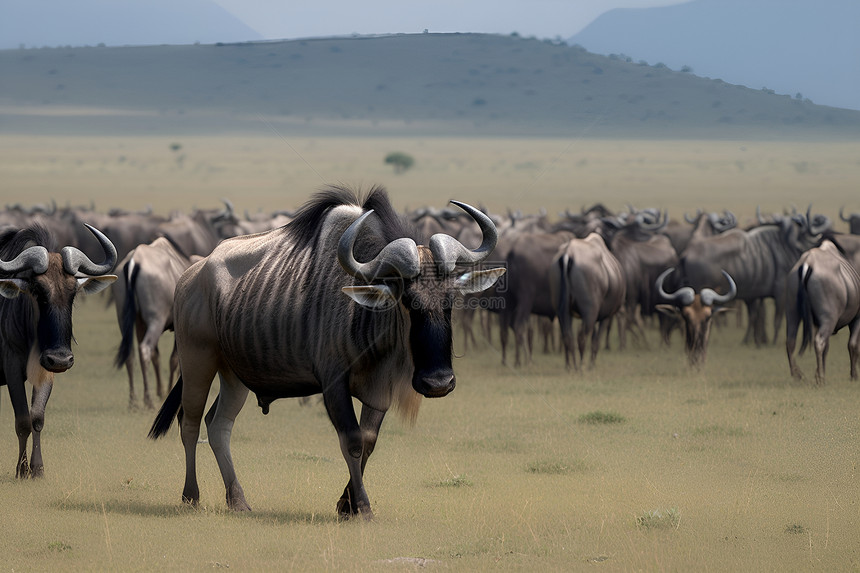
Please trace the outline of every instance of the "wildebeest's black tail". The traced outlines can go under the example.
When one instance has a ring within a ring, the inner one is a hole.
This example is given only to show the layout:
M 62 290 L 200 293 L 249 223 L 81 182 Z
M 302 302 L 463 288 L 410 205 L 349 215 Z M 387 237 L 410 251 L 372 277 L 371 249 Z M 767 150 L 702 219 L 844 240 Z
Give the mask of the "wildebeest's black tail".
M 574 367 L 576 364 L 576 356 L 572 346 L 568 347 L 567 344 L 572 341 L 572 321 L 570 305 L 570 295 L 568 291 L 568 277 L 572 262 L 570 258 L 567 254 L 563 254 L 558 260 L 558 265 L 560 273 L 560 277 L 557 306 L 557 313 L 561 330 L 563 344 L 565 344 L 565 352 L 571 351 Z
M 133 259 L 125 264 L 122 270 L 123 275 L 126 281 L 126 293 L 120 320 L 120 327 L 122 338 L 114 363 L 117 368 L 121 368 L 128 361 L 130 356 L 134 338 L 134 328 L 136 320 L 137 310 L 136 308 L 135 285 L 140 268 L 140 266 L 133 264 Z M 129 274 L 129 266 L 132 270 Z
M 174 418 L 181 420 L 182 415 L 181 404 L 183 380 L 181 374 L 176 383 L 169 393 L 158 413 L 149 432 L 148 437 L 154 440 L 159 438 L 165 435 L 172 424 Z
M 801 345 L 799 350 L 799 354 L 803 354 L 805 350 L 812 340 L 813 316 L 809 298 L 808 287 L 808 282 L 812 273 L 812 268 L 806 264 L 802 264 L 798 270 L 798 274 L 797 311 L 800 320 L 803 324 L 803 332 Z

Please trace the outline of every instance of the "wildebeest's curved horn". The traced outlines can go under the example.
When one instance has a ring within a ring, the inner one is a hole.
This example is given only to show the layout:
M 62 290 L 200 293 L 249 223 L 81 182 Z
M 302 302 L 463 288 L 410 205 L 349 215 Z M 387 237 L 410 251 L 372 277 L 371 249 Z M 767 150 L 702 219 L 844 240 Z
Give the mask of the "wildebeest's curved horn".
M 831 222 L 829 218 L 823 215 L 818 215 L 814 217 L 811 214 L 811 203 L 807 210 L 806 216 L 807 226 L 807 230 L 810 235 L 815 236 L 820 234 L 827 230 L 831 226 Z M 814 220 L 819 220 L 818 224 L 814 223 Z
M 663 288 L 663 283 L 666 277 L 674 271 L 674 268 L 669 268 L 659 275 L 655 283 L 655 286 L 659 295 L 664 299 L 670 301 L 677 301 L 680 306 L 688 306 L 694 302 L 695 292 L 692 287 L 683 287 L 671 294 L 666 292 Z
M 839 210 L 839 216 L 842 221 L 846 222 L 850 222 L 851 220 L 850 218 L 846 218 L 843 213 L 843 210 L 844 206 L 841 206 Z
M 16 273 L 30 268 L 35 274 L 42 274 L 46 272 L 48 267 L 48 253 L 46 248 L 41 246 L 34 246 L 26 249 L 11 261 L 4 261 L 0 258 L 0 271 L 7 273 Z
M 498 236 L 496 228 L 491 219 L 477 209 L 467 204 L 454 200 L 450 201 L 465 211 L 475 220 L 481 230 L 483 237 L 481 245 L 476 250 L 470 250 L 464 246 L 456 239 L 446 234 L 438 233 L 431 236 L 428 242 L 428 246 L 432 253 L 437 264 L 445 272 L 451 272 L 457 264 L 474 265 L 486 259 L 492 252 L 497 244 Z
M 702 212 L 700 208 L 696 210 L 696 215 L 691 219 L 686 212 L 685 214 L 684 212 L 684 219 L 687 223 L 691 224 L 695 224 L 698 220 Z
M 356 260 L 353 254 L 354 245 L 360 230 L 365 220 L 374 210 L 369 210 L 363 214 L 350 225 L 340 238 L 337 251 L 337 257 L 340 264 L 345 271 L 352 276 L 368 281 L 378 278 L 415 278 L 420 272 L 420 261 L 416 243 L 410 238 L 399 238 L 386 245 L 373 260 L 362 264 Z
M 703 288 L 700 293 L 702 304 L 708 306 L 712 306 L 716 304 L 724 304 L 734 299 L 737 293 L 737 287 L 734 281 L 727 271 L 721 270 L 722 274 L 727 280 L 729 284 L 729 292 L 723 295 L 718 294 L 717 292 L 709 288 Z
M 104 261 L 100 264 L 95 263 L 85 254 L 75 247 L 67 246 L 61 250 L 61 254 L 64 270 L 68 273 L 73 275 L 79 272 L 93 276 L 105 275 L 113 269 L 117 261 L 117 252 L 115 246 L 104 234 L 94 227 L 84 222 L 85 227 L 93 234 L 100 244 L 105 253 L 106 257 Z
M 668 210 L 666 210 L 661 214 L 663 215 L 662 219 L 661 219 L 659 210 L 657 213 L 656 221 L 652 223 L 647 223 L 642 220 L 637 219 L 638 226 L 642 229 L 647 231 L 656 232 L 661 230 L 667 226 L 668 222 Z
M 757 205 L 756 210 L 756 216 L 758 221 L 760 225 L 763 225 L 767 223 L 761 213 L 760 205 Z

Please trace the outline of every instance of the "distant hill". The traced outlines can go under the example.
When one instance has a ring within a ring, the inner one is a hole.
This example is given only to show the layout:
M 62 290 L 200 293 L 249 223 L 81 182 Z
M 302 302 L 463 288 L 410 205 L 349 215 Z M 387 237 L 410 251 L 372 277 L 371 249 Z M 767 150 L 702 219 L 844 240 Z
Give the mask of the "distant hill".
M 572 137 L 690 137 L 705 138 L 822 136 L 860 138 L 860 112 L 825 107 L 758 89 L 749 89 L 672 70 L 594 54 L 564 44 L 510 36 L 470 34 L 421 34 L 209 45 L 0 50 L 4 86 L 0 93 L 0 130 L 7 132 L 101 131 L 261 130 L 261 120 L 295 130 L 374 133 L 412 132 L 475 135 L 503 134 Z
M 83 46 L 104 44 L 108 46 L 211 43 L 218 41 L 247 41 L 261 39 L 261 35 L 249 27 L 211 0 L 68 0 L 0 0 L 0 49 L 16 48 L 22 45 L 29 47 Z
M 696 74 L 754 88 L 766 87 L 782 94 L 795 95 L 799 93 L 817 103 L 860 110 L 860 3 L 856 0 L 694 0 L 688 3 L 664 7 L 639 9 L 617 9 L 606 13 L 568 40 L 593 52 L 606 55 L 621 54 L 653 64 L 661 62 L 673 69 L 690 66 Z

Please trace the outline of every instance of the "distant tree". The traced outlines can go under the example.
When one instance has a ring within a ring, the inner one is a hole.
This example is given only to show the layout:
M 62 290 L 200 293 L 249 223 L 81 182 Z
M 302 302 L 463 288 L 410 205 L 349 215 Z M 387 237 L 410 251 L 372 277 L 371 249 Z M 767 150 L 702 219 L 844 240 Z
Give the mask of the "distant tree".
M 393 152 L 386 155 L 384 163 L 393 165 L 395 174 L 400 174 L 411 168 L 414 164 L 414 158 L 409 154 L 401 152 Z
M 683 73 L 691 73 L 693 72 L 693 68 L 687 65 L 685 65 L 679 70 Z

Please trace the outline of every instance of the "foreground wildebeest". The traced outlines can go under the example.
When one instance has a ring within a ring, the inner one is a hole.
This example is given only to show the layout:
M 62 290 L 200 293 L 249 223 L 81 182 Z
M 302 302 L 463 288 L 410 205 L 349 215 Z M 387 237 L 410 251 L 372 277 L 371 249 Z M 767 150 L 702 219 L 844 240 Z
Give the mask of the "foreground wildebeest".
M 655 287 L 659 295 L 673 304 L 661 304 L 657 306 L 658 310 L 672 316 L 678 317 L 683 321 L 685 328 L 685 349 L 690 365 L 695 368 L 701 368 L 705 362 L 712 318 L 727 309 L 723 306 L 731 301 L 737 294 L 737 287 L 730 274 L 723 270 L 722 274 L 729 283 L 729 291 L 723 295 L 710 288 L 702 288 L 699 292 L 688 286 L 682 287 L 670 294 L 665 291 L 663 286 L 665 279 L 676 269 L 672 268 L 663 272 L 657 279 Z
M 45 408 L 53 386 L 53 376 L 72 367 L 74 359 L 71 349 L 73 300 L 78 292 L 93 293 L 101 291 L 118 277 L 107 274 L 116 263 L 116 250 L 108 238 L 93 227 L 88 227 L 101 244 L 106 256 L 103 263 L 95 264 L 77 248 L 68 246 L 57 253 L 52 235 L 42 227 L 38 226 L 22 230 L 10 229 L 0 235 L 0 362 L 0 385 L 7 385 L 15 416 L 15 427 L 19 442 L 19 452 L 15 475 L 20 478 L 43 476 L 43 463 L 40 444 L 40 434 L 44 424 Z M 33 386 L 31 401 L 32 409 L 28 408 L 25 386 L 25 379 Z M 26 448 L 31 432 L 33 437 L 32 455 L 28 461 Z
M 208 438 L 225 483 L 227 503 L 234 510 L 250 509 L 234 470 L 230 450 L 230 437 L 234 419 L 244 404 L 250 388 L 265 413 L 274 399 L 322 394 L 325 407 L 336 430 L 351 477 L 337 505 L 338 514 L 373 516 L 362 479 L 365 465 L 374 448 L 383 417 L 394 402 L 409 416 L 415 416 L 421 395 L 440 398 L 453 390 L 451 307 L 452 295 L 485 289 L 504 273 L 503 269 L 470 270 L 493 251 L 497 232 L 491 220 L 476 209 L 458 202 L 483 228 L 483 243 L 473 252 L 446 234 L 433 235 L 426 246 L 416 244 L 381 188 L 375 188 L 363 202 L 346 188 L 331 188 L 315 196 L 288 225 L 267 233 L 224 240 L 208 258 L 191 266 L 177 285 L 174 310 L 181 375 L 154 422 L 149 436 L 156 438 L 164 434 L 182 406 L 181 435 L 186 455 L 186 478 L 182 496 L 184 501 L 197 504 L 196 451 L 201 419 L 214 374 L 220 374 L 220 394 L 214 411 L 207 415 Z M 362 402 L 361 421 L 356 420 L 352 396 Z
M 159 339 L 164 331 L 173 329 L 173 303 L 174 291 L 179 278 L 193 261 L 184 255 L 167 239 L 161 236 L 149 244 L 140 245 L 129 253 L 119 264 L 120 278 L 112 287 L 118 322 L 122 337 L 115 361 L 116 368 L 126 367 L 129 385 L 129 408 L 134 407 L 136 402 L 133 379 L 133 365 L 132 350 L 135 333 L 138 341 L 138 350 L 143 382 L 143 403 L 146 408 L 153 408 L 149 390 L 148 365 L 151 361 L 155 372 L 157 396 L 162 399 L 164 393 L 160 368 Z M 170 357 L 168 388 L 172 385 L 174 373 L 179 365 L 175 350 Z M 195 260 L 201 257 L 191 256 Z
M 803 334 L 800 353 L 804 352 L 809 343 L 813 342 L 817 365 L 815 378 L 817 385 L 825 382 L 825 362 L 831 335 L 848 325 L 850 332 L 848 344 L 851 380 L 857 379 L 857 363 L 860 353 L 860 275 L 835 243 L 826 240 L 820 247 L 809 250 L 803 254 L 788 276 L 786 286 L 786 349 L 792 376 L 799 379 L 803 377 L 793 355 L 799 326 L 803 323 Z
M 549 280 L 553 303 L 560 322 L 566 363 L 569 369 L 572 356 L 573 367 L 578 368 L 576 351 L 583 362 L 587 339 L 591 337 L 590 365 L 594 365 L 599 347 L 599 339 L 603 329 L 623 306 L 626 296 L 626 282 L 620 264 L 607 247 L 602 237 L 596 233 L 592 233 L 584 239 L 573 239 L 560 247 L 549 269 Z M 578 348 L 574 349 L 571 324 L 574 314 L 582 319 L 578 335 Z

